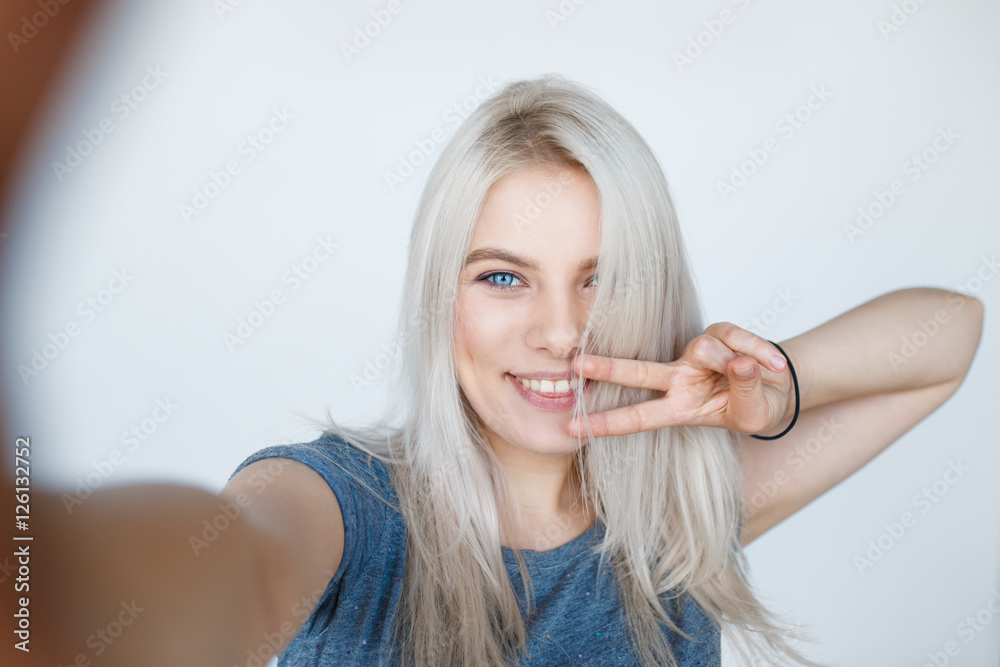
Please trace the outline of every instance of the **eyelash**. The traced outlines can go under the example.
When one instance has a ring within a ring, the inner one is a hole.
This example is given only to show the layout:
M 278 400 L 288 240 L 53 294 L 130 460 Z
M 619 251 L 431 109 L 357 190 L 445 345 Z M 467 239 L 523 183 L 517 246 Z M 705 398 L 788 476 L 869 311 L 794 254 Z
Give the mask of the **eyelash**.
M 518 286 L 510 285 L 499 285 L 490 280 L 493 276 L 504 275 L 512 276 L 523 283 L 523 280 L 518 276 L 511 272 L 501 271 L 497 271 L 486 274 L 477 280 L 487 283 L 485 284 L 492 289 L 504 291 L 515 289 Z
M 524 285 L 517 286 L 513 285 L 500 285 L 489 280 L 491 277 L 499 275 L 508 275 L 512 276 L 523 283 L 523 279 L 518 276 L 515 273 L 507 271 L 495 271 L 484 275 L 477 279 L 477 282 L 485 282 L 489 288 L 504 291 L 512 290 Z M 591 280 L 596 280 L 596 273 Z

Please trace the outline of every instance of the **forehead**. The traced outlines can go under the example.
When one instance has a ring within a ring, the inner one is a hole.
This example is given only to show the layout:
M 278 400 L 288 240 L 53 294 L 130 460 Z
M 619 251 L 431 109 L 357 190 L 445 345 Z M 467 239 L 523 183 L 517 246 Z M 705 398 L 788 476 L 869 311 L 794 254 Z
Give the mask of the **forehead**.
M 533 166 L 519 169 L 498 180 L 489 190 L 473 234 L 472 249 L 485 245 L 498 245 L 527 252 L 540 243 L 550 247 L 554 243 L 569 248 L 576 246 L 593 253 L 599 243 L 599 226 L 600 210 L 597 189 L 589 174 L 581 168 L 545 166 Z

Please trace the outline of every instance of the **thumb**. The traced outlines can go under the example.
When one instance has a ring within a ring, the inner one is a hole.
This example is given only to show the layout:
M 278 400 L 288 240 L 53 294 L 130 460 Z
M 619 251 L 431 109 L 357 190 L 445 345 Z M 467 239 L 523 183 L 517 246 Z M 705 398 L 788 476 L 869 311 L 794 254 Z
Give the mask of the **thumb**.
M 770 425 L 767 407 L 763 392 L 761 373 L 757 361 L 751 357 L 741 355 L 730 361 L 727 367 L 727 373 L 730 385 L 728 412 L 729 421 L 736 430 L 747 433 L 755 433 L 765 429 Z

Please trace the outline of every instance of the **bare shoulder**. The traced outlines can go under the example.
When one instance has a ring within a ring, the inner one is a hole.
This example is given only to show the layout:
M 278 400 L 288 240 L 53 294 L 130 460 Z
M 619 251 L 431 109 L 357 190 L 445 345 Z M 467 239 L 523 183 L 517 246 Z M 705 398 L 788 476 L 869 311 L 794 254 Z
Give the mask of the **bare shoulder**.
M 317 603 L 340 564 L 344 549 L 344 523 L 337 497 L 322 476 L 306 464 L 287 458 L 273 457 L 259 460 L 248 465 L 232 478 L 220 494 L 232 514 L 238 510 L 254 536 L 266 603 L 274 629 L 281 628 L 285 647 L 301 628 L 308 615 L 302 613 L 302 599 Z

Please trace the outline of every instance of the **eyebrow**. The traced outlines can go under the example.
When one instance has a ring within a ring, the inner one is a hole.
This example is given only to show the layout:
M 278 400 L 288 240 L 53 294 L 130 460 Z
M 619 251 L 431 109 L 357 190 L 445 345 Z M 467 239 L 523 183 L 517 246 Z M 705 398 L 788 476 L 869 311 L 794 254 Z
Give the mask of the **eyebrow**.
M 476 262 L 488 260 L 497 260 L 509 263 L 519 267 L 537 271 L 539 268 L 537 262 L 523 258 L 508 251 L 503 249 L 491 247 L 483 247 L 475 250 L 468 255 L 465 264 L 467 266 Z M 597 268 L 598 258 L 594 257 L 580 262 L 578 266 L 580 271 L 585 271 Z

